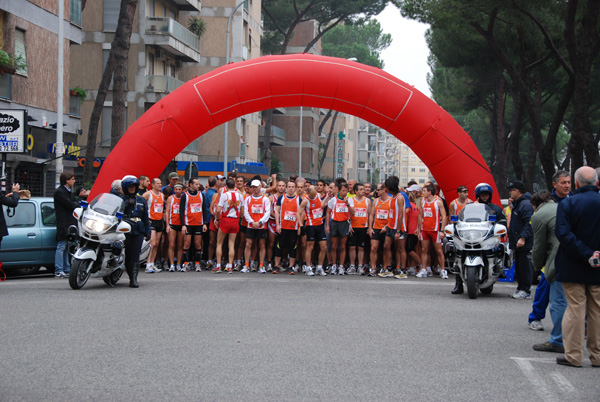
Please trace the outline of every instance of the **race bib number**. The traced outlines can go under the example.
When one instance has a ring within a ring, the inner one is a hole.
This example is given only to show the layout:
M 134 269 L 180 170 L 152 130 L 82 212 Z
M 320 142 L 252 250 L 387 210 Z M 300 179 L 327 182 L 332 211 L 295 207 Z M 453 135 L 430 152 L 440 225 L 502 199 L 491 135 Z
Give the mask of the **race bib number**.
M 163 204 L 161 203 L 155 203 L 154 206 L 154 212 L 157 213 L 162 213 L 163 211 Z
M 343 204 L 336 204 L 336 207 L 335 212 L 338 213 L 346 213 L 348 212 L 348 208 L 347 205 Z
M 376 219 L 387 220 L 389 217 L 389 211 L 387 210 L 376 209 Z
M 180 205 L 178 204 L 174 204 L 172 210 L 173 210 L 173 214 L 179 214 L 180 212 Z
M 355 208 L 355 217 L 362 218 L 366 218 L 367 216 L 367 212 L 366 208 Z
M 193 203 L 195 204 L 190 204 L 190 211 L 193 213 L 201 213 L 202 211 L 202 204 L 200 203 Z
M 285 211 L 284 218 L 285 221 L 296 222 L 297 216 L 295 212 L 291 211 Z
M 252 205 L 251 208 L 251 213 L 254 214 L 264 214 L 263 205 Z
M 433 217 L 433 213 L 431 208 L 424 208 L 423 211 L 423 216 L 427 218 L 429 218 Z
M 314 220 L 315 219 L 322 218 L 323 214 L 323 212 L 321 208 L 317 208 L 317 209 L 312 210 L 312 215 Z

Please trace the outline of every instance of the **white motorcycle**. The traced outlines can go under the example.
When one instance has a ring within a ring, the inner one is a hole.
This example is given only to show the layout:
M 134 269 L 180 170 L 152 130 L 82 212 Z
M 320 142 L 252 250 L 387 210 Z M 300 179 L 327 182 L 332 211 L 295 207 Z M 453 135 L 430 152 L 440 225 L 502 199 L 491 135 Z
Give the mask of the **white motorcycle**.
M 86 285 L 89 278 L 102 278 L 106 284 L 112 287 L 120 278 L 125 269 L 125 250 L 124 246 L 125 234 L 131 232 L 131 225 L 122 219 L 125 204 L 119 196 L 108 193 L 104 193 L 97 196 L 88 206 L 88 202 L 81 202 L 82 207 L 74 209 L 73 215 L 78 221 L 78 227 L 70 226 L 69 231 L 70 241 L 77 241 L 72 257 L 71 269 L 69 276 L 69 283 L 72 289 L 79 289 Z M 146 259 L 150 248 L 147 243 L 142 248 L 141 261 Z
M 452 237 L 451 251 L 454 263 L 449 267 L 451 272 L 459 275 L 466 284 L 469 298 L 476 299 L 479 290 L 483 294 L 491 294 L 495 283 L 504 271 L 505 247 L 499 239 L 507 233 L 506 226 L 496 223 L 496 216 L 489 213 L 493 212 L 486 204 L 467 204 L 462 210 L 460 216 L 451 216 L 452 223 L 445 227 L 445 234 Z

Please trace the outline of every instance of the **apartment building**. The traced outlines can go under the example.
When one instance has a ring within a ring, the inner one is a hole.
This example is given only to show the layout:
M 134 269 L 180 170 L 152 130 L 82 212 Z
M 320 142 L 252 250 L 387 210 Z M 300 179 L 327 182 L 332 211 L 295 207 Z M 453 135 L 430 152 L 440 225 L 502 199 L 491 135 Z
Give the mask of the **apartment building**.
M 82 41 L 81 18 L 81 0 L 63 0 L 64 14 L 60 17 L 58 1 L 26 0 L 0 0 L 0 46 L 2 53 L 0 64 L 0 114 L 13 117 L 17 115 L 18 128 L 23 135 L 22 152 L 12 152 L 6 149 L 7 157 L 6 171 L 8 183 L 17 182 L 21 184 L 21 188 L 30 190 L 33 196 L 53 194 L 56 174 L 55 150 L 58 115 L 58 67 L 59 63 L 58 50 L 59 27 L 62 23 L 63 36 L 64 60 L 68 61 L 73 51 Z M 64 84 L 62 95 L 63 142 L 67 151 L 77 151 L 81 123 L 77 107 L 80 97 L 71 95 L 68 84 L 73 73 L 69 63 L 65 61 L 63 70 Z M 63 160 L 64 171 L 73 170 L 77 164 L 76 157 L 68 157 Z M 10 60 L 18 60 L 16 69 Z
M 134 17 L 128 65 L 126 104 L 126 127 L 123 127 L 123 132 L 156 102 L 182 85 L 185 79 L 182 69 L 186 63 L 200 63 L 201 42 L 199 37 L 188 29 L 187 11 L 200 11 L 200 0 L 140 0 Z M 87 93 L 87 99 L 81 103 L 81 119 L 83 130 L 83 138 L 87 145 L 87 134 L 91 113 L 116 30 L 121 0 L 86 1 L 82 16 L 82 25 L 84 32 L 84 39 L 82 45 L 72 50 L 70 60 L 73 72 L 70 78 L 71 85 L 83 88 Z M 110 89 L 103 106 L 98 135 L 96 141 L 96 173 L 110 151 L 111 134 L 112 94 Z M 184 157 L 189 154 L 197 159 L 197 144 L 191 144 L 180 154 Z

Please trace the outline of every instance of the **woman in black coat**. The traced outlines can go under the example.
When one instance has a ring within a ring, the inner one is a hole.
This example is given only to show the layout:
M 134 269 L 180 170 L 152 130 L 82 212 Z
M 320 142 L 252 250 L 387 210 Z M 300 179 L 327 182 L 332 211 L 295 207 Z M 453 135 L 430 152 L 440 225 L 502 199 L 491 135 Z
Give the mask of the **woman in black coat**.
M 7 196 L 4 192 L 0 192 L 0 204 L 9 207 L 14 208 L 18 205 L 20 185 L 18 183 L 12 185 L 12 193 Z M 3 237 L 9 235 L 7 228 L 3 208 L 0 212 L 0 246 Z

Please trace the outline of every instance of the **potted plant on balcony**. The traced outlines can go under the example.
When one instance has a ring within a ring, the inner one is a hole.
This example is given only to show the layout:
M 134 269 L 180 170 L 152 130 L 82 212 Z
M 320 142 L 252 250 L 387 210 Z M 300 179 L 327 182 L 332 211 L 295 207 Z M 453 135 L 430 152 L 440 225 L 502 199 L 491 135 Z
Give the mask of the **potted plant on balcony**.
M 85 90 L 78 86 L 74 86 L 70 91 L 72 96 L 79 96 L 83 102 L 86 99 L 87 93 Z
M 188 28 L 192 33 L 196 34 L 199 38 L 204 34 L 206 30 L 206 26 L 205 21 L 196 17 L 191 17 L 188 22 Z
M 17 70 L 24 69 L 27 65 L 23 57 L 19 55 L 19 56 L 15 57 L 5 51 L 0 49 L 0 74 L 15 74 Z

